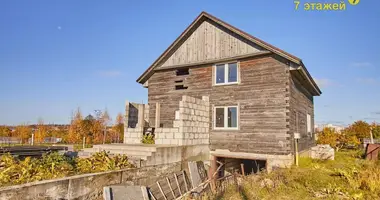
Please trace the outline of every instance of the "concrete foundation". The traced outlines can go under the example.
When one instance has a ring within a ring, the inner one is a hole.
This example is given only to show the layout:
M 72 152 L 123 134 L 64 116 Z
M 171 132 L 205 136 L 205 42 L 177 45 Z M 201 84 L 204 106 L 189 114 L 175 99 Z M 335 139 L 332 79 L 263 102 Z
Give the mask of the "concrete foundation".
M 276 168 L 283 168 L 290 167 L 294 162 L 294 157 L 292 154 L 286 155 L 261 154 L 254 153 L 236 152 L 231 152 L 228 150 L 222 150 L 218 149 L 214 151 L 209 152 L 213 158 L 214 157 L 219 158 L 217 157 L 224 158 L 247 159 L 248 160 L 261 160 L 266 162 L 266 171 L 269 172 Z

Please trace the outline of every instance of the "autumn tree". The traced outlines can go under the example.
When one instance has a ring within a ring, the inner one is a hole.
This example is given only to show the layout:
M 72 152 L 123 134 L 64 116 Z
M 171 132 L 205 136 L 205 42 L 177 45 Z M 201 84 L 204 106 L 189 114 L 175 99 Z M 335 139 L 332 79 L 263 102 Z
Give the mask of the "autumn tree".
M 16 127 L 15 131 L 15 135 L 20 139 L 21 139 L 22 144 L 23 143 L 27 143 L 29 138 L 31 137 L 32 131 L 31 127 L 30 127 L 27 125 L 20 125 Z
M 0 126 L 0 137 L 11 137 L 12 132 L 11 131 L 9 128 L 10 127 L 4 126 Z
M 96 120 L 92 115 L 88 115 L 83 121 L 82 119 L 82 126 L 84 135 L 82 136 L 86 137 L 86 143 L 92 143 L 93 138 L 94 134 L 94 125 Z
M 338 135 L 335 130 L 335 129 L 329 127 L 325 127 L 322 131 L 317 132 L 318 140 L 317 139 L 317 144 L 327 144 L 331 146 L 332 148 L 336 148 L 338 140 Z
M 346 129 L 347 133 L 351 135 L 355 135 L 358 139 L 362 140 L 364 138 L 369 138 L 370 136 L 370 131 L 371 127 L 370 126 L 367 122 L 359 120 L 355 122 Z
M 37 128 L 34 135 L 34 139 L 36 143 L 41 143 L 45 140 L 44 139 L 47 135 L 47 126 L 45 126 L 43 121 L 44 120 L 40 119 L 39 118 Z
M 373 137 L 373 138 L 380 139 L 380 125 L 375 123 L 371 124 L 372 131 Z
M 70 126 L 69 131 L 68 137 L 68 141 L 71 143 L 76 143 L 80 142 L 83 134 L 82 122 L 83 118 L 80 109 L 78 108 L 73 115 Z
M 360 143 L 360 142 L 356 135 L 352 134 L 347 128 L 339 133 L 333 128 L 327 127 L 321 131 L 316 134 L 318 134 L 318 138 L 317 143 L 320 144 L 327 144 L 331 146 L 333 148 L 338 151 L 343 148 L 348 146 L 357 147 Z
M 114 134 L 113 135 L 112 140 L 117 142 L 118 143 L 123 139 L 124 135 L 124 115 L 123 117 L 122 113 L 118 113 L 118 114 L 116 118 L 115 123 L 112 129 Z

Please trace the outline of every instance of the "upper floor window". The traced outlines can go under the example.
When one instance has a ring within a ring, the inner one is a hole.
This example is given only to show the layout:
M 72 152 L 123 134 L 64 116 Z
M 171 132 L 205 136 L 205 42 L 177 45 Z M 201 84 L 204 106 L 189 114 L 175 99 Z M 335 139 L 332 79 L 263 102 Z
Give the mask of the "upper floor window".
M 234 63 L 219 64 L 215 65 L 215 85 L 232 84 L 238 83 L 238 66 L 237 62 L 232 62 Z

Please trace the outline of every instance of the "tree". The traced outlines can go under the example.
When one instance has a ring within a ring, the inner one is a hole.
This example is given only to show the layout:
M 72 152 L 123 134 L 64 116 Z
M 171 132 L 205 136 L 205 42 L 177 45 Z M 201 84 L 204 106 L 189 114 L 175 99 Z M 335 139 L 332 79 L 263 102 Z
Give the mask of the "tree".
M 115 123 L 113 127 L 113 131 L 114 135 L 112 138 L 112 140 L 117 142 L 118 143 L 123 139 L 124 135 L 124 115 L 123 117 L 122 113 L 118 113 Z
M 11 137 L 12 132 L 11 131 L 9 128 L 10 127 L 4 126 L 0 126 L 0 137 Z
M 44 124 L 43 120 L 41 119 L 38 120 L 37 130 L 36 130 L 34 135 L 35 139 L 35 142 L 40 143 L 41 143 L 45 140 L 44 139 L 47 135 L 47 128 Z
M 372 130 L 373 138 L 380 139 L 380 125 L 375 123 L 374 122 L 371 126 Z
M 15 135 L 20 139 L 21 139 L 22 144 L 23 143 L 27 143 L 29 138 L 30 138 L 32 133 L 32 129 L 27 125 L 23 124 L 25 125 L 20 125 L 16 127 L 15 131 Z
M 360 142 L 356 135 L 352 134 L 351 133 L 348 129 L 341 131 L 341 133 L 336 132 L 336 130 L 332 128 L 326 127 L 321 131 L 316 134 L 318 134 L 318 138 L 317 143 L 320 144 L 327 144 L 329 145 L 337 151 L 345 147 L 352 147 L 357 148 L 360 143 Z
M 88 115 L 84 120 L 82 120 L 83 136 L 84 137 L 86 137 L 86 143 L 92 143 L 92 139 L 94 134 L 93 134 L 94 132 L 93 127 L 96 120 L 92 115 Z
M 371 126 L 366 122 L 360 120 L 355 122 L 347 128 L 347 134 L 351 135 L 355 135 L 359 140 L 362 140 L 364 138 L 369 138 L 370 136 L 370 130 Z
M 336 148 L 338 139 L 338 135 L 335 130 L 335 129 L 327 127 L 321 131 L 317 132 L 318 139 L 317 142 L 319 144 L 327 144 L 331 146 L 332 148 Z
M 80 142 L 83 134 L 82 122 L 83 118 L 80 109 L 78 108 L 74 114 L 72 118 L 69 130 L 68 139 L 69 142 L 72 143 L 76 143 Z

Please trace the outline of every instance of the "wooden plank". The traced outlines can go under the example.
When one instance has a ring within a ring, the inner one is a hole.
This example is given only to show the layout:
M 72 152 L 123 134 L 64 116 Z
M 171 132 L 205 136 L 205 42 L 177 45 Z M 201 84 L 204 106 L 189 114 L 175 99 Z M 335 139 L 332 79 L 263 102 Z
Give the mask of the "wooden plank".
M 166 198 L 165 194 L 162 189 L 159 182 L 157 181 L 156 183 L 161 193 L 165 200 L 167 200 L 167 196 Z
M 187 179 L 186 181 L 185 171 L 182 171 L 183 178 L 185 185 L 186 191 L 189 191 L 190 189 L 189 187 L 188 189 Z
M 177 176 L 178 175 L 174 174 L 172 175 L 176 178 L 175 179 L 180 195 L 182 196 L 183 194 L 180 187 Z
M 168 177 L 166 177 L 167 183 L 169 187 L 174 199 L 176 199 L 176 195 L 175 195 L 172 187 Z

